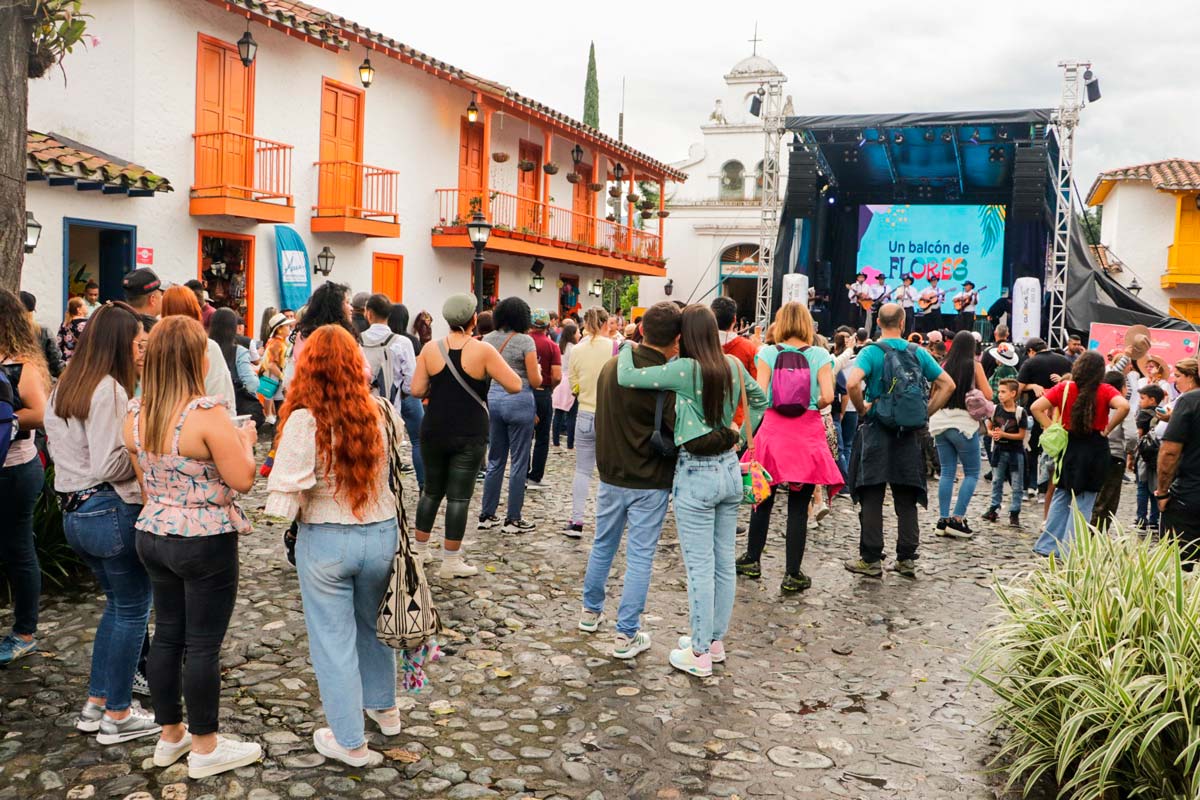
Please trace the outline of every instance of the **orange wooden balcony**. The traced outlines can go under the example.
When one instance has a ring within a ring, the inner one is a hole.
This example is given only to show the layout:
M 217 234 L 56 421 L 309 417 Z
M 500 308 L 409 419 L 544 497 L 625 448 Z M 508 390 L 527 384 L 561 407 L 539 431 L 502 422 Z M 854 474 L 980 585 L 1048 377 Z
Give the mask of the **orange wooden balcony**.
M 652 233 L 505 192 L 492 190 L 488 194 L 488 220 L 493 226 L 487 247 L 488 251 L 511 253 L 636 274 L 665 277 L 665 263 L 662 258 L 660 237 Z M 482 192 L 478 190 L 437 189 L 438 223 L 432 230 L 432 246 L 471 248 L 465 225 L 483 205 Z
M 319 161 L 314 163 L 318 170 L 318 204 L 313 206 L 311 225 L 312 232 L 343 232 L 375 237 L 397 237 L 401 234 L 398 218 L 398 172 L 354 161 Z
M 291 184 L 293 146 L 242 133 L 227 131 L 193 133 L 195 152 L 195 181 L 190 191 L 190 215 L 225 215 L 253 219 L 263 222 L 292 223 L 295 216 Z

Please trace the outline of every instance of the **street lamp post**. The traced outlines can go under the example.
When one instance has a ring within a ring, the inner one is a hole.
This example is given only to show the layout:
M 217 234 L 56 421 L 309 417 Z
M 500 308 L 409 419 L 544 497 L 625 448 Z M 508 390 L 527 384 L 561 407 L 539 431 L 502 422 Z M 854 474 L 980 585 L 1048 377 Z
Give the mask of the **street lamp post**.
M 469 239 L 474 248 L 473 269 L 477 307 L 477 312 L 482 312 L 484 308 L 484 285 L 483 270 L 484 262 L 483 251 L 487 244 L 492 226 L 488 223 L 482 213 L 476 211 L 471 221 L 466 225 Z

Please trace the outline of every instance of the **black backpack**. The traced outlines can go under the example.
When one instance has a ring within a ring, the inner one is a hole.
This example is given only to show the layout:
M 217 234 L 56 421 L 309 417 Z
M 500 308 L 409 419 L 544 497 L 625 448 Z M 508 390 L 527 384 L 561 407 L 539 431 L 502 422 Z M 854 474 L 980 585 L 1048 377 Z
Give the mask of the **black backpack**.
M 899 432 L 911 432 L 926 427 L 928 419 L 929 382 L 922 371 L 916 344 L 910 343 L 902 350 L 876 343 L 871 343 L 885 352 L 881 380 L 882 393 L 872 401 L 871 416 L 884 427 Z

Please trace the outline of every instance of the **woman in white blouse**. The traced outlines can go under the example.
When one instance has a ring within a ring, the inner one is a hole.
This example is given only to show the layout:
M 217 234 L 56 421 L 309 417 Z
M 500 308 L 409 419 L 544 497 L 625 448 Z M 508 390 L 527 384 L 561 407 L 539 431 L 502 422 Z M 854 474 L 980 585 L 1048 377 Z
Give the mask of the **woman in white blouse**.
M 388 737 L 400 733 L 401 724 L 396 704 L 396 655 L 376 638 L 376 617 L 397 543 L 396 500 L 389 487 L 385 414 L 390 416 L 394 431 L 402 425 L 390 403 L 373 398 L 364 377 L 365 361 L 353 337 L 338 325 L 318 327 L 306 340 L 282 412 L 273 468 L 268 481 L 267 515 L 299 522 L 296 562 L 313 665 L 329 727 L 315 730 L 313 740 L 318 753 L 356 767 L 382 764 L 383 754 L 368 749 L 364 733 L 364 711 Z

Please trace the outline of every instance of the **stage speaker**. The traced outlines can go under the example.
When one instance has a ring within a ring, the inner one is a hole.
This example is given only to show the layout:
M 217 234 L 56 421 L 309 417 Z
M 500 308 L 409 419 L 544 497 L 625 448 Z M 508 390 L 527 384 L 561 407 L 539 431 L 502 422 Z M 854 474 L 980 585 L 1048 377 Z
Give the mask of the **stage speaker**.
M 1013 194 L 1010 212 L 1012 219 L 1019 221 L 1034 220 L 1040 218 L 1046 201 L 1051 169 L 1049 161 L 1048 146 L 1044 143 L 1037 143 L 1029 147 L 1016 148 L 1013 166 Z
M 814 288 L 819 292 L 828 292 L 831 290 L 832 272 L 832 267 L 831 262 L 827 259 L 823 259 L 817 263 L 814 272 Z
M 810 218 L 814 216 L 819 203 L 818 168 L 816 155 L 801 148 L 793 148 L 789 154 L 789 170 L 786 189 L 785 204 L 785 213 L 792 218 Z

